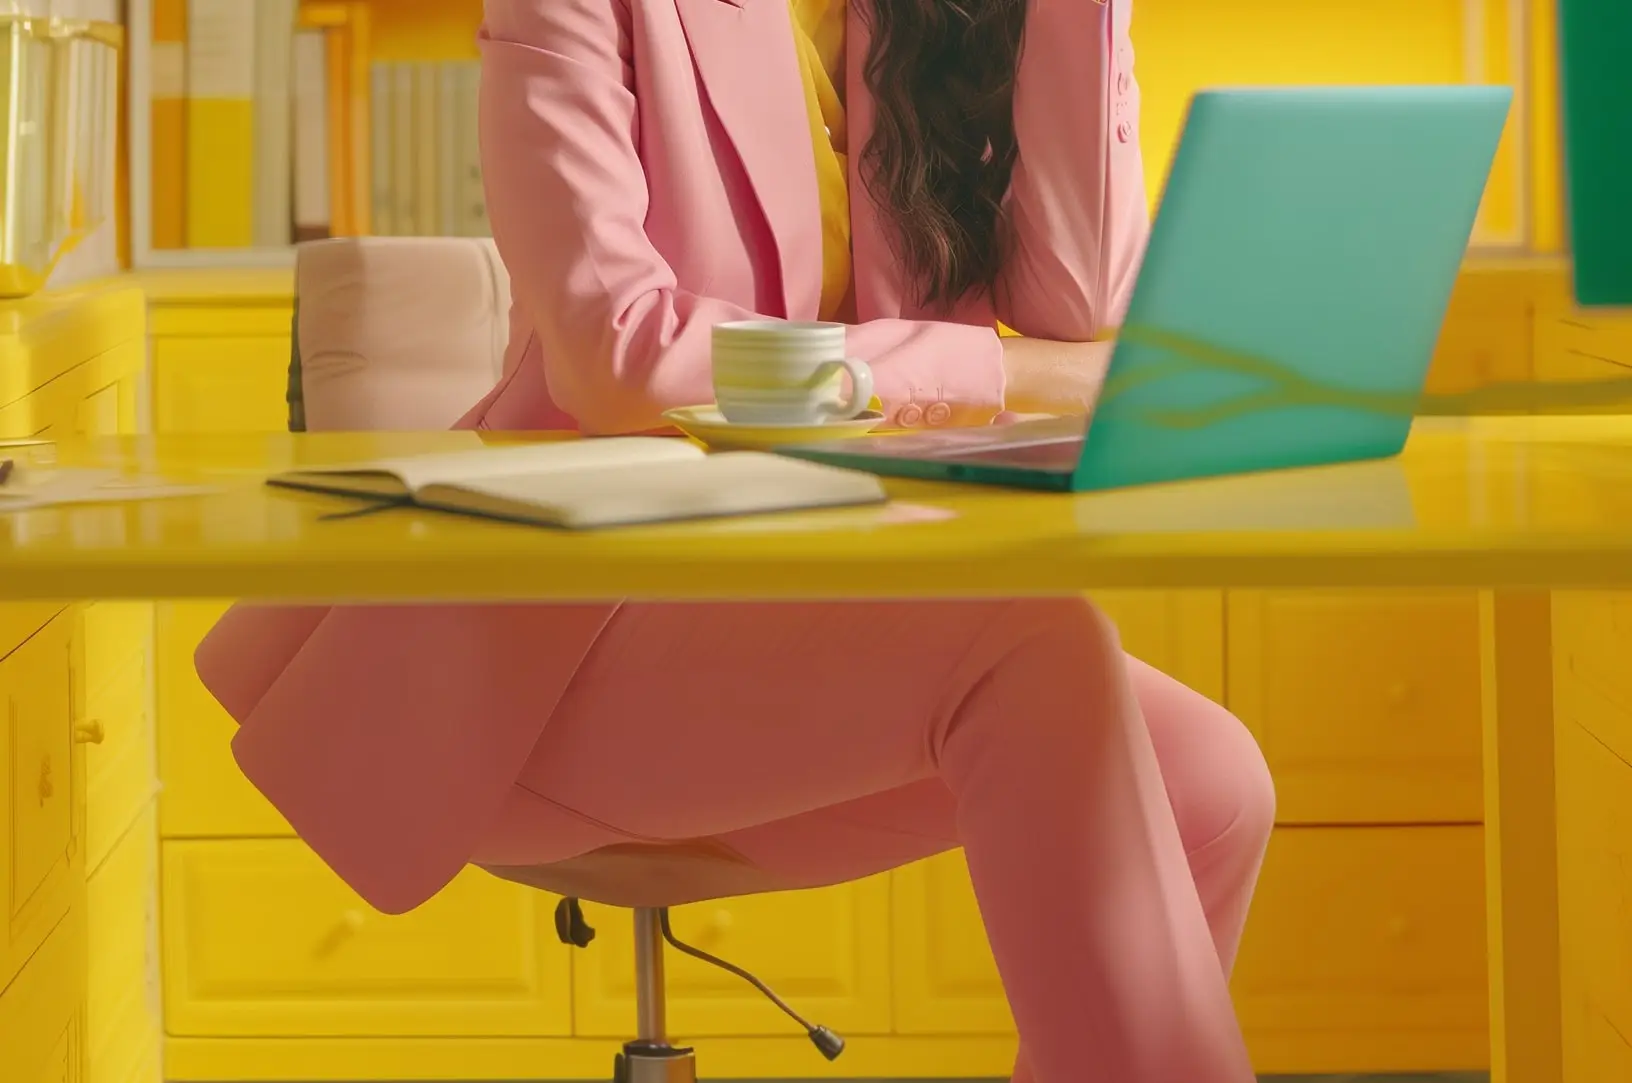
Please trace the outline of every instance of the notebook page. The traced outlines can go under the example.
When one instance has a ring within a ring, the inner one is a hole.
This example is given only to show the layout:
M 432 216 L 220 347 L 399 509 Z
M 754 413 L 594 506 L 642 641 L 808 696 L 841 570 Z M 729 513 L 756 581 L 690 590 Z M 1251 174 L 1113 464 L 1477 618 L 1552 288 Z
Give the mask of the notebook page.
M 320 484 L 325 476 L 353 474 L 387 475 L 401 480 L 411 493 L 431 484 L 456 484 L 503 476 L 560 473 L 614 466 L 696 460 L 703 458 L 702 450 L 681 439 L 657 437 L 617 437 L 482 448 L 441 454 L 394 458 L 295 472 L 286 477 L 297 477 Z
M 754 452 L 732 452 L 693 461 L 620 466 L 572 473 L 516 475 L 426 487 L 420 494 L 424 506 L 502 518 L 510 518 L 575 528 L 585 528 L 879 502 L 886 497 L 880 481 L 869 474 Z

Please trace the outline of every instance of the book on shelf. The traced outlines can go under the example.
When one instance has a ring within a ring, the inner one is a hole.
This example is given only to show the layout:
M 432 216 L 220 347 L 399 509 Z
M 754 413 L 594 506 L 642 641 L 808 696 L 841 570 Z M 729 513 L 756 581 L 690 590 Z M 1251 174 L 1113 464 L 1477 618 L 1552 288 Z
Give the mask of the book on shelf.
M 150 247 L 155 250 L 202 249 L 280 249 L 299 239 L 369 233 L 373 205 L 368 1 L 359 0 L 151 0 L 152 44 L 149 61 Z
M 870 474 L 756 452 L 728 452 L 710 455 L 686 440 L 657 437 L 618 437 L 493 448 L 290 471 L 267 479 L 271 486 L 359 498 L 362 510 L 405 506 L 573 530 L 818 508 L 868 505 L 887 500 L 882 483 Z
M 473 61 L 417 62 L 375 62 L 371 75 L 373 128 L 369 141 L 373 162 L 372 201 L 374 234 L 388 235 L 485 236 L 489 233 L 477 138 L 478 63 Z

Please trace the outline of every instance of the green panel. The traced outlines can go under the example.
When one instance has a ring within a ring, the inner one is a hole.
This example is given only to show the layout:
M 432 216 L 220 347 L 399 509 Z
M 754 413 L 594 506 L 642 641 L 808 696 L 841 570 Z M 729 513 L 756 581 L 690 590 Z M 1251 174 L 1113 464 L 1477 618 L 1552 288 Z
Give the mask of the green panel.
M 1562 81 L 1565 108 L 1566 164 L 1577 299 L 1584 305 L 1632 305 L 1632 0 L 1560 0 Z

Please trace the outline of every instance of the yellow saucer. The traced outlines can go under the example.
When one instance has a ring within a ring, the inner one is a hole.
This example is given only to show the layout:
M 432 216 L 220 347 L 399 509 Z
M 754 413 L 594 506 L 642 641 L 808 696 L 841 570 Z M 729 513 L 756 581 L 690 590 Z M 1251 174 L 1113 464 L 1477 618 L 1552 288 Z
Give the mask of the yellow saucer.
M 796 425 L 742 425 L 728 422 L 713 405 L 673 408 L 662 416 L 688 436 L 712 449 L 761 449 L 866 436 L 884 422 L 880 411 L 868 411 L 852 420 Z

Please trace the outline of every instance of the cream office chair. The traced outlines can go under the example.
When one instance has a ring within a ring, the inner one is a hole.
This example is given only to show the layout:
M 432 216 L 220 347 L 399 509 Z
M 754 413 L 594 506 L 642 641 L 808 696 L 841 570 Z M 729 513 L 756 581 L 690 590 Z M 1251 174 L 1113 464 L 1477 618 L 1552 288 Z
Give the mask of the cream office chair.
M 510 302 L 508 278 L 491 241 L 454 238 L 347 238 L 299 245 L 296 260 L 296 316 L 287 396 L 292 430 L 435 430 L 448 428 L 493 386 L 501 371 Z M 765 892 L 777 886 L 719 846 L 702 841 L 660 845 L 618 845 L 550 866 L 487 868 L 493 875 L 562 896 L 555 913 L 556 934 L 566 943 L 584 949 L 596 935 L 584 918 L 579 899 L 633 909 L 636 965 L 636 1038 L 625 1044 L 613 1067 L 615 1083 L 695 1083 L 694 1051 L 668 1041 L 664 991 L 663 944 L 737 975 L 754 986 L 807 1031 L 819 1051 L 831 1061 L 843 1051 L 844 1042 L 827 1028 L 810 1024 L 749 972 L 676 940 L 669 925 L 668 908 L 691 902 Z

